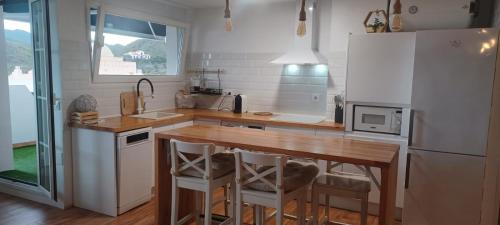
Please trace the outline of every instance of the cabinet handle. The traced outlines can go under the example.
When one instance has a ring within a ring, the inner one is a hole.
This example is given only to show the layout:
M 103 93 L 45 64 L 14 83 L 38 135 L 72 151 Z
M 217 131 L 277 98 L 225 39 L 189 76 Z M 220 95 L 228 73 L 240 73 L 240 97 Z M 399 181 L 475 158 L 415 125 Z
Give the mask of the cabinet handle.
M 408 141 L 408 145 L 410 148 L 413 144 L 413 135 L 414 123 L 415 111 L 412 109 L 410 112 L 409 130 Z
M 410 170 L 411 156 L 413 156 L 409 153 L 407 153 L 406 163 L 405 180 L 405 189 L 408 189 L 409 185 L 410 174 Z

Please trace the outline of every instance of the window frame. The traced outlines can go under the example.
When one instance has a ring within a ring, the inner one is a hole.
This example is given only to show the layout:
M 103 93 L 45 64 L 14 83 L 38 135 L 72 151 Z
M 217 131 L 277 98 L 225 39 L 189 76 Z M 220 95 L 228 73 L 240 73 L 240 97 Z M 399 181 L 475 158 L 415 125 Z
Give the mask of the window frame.
M 185 69 L 190 31 L 190 24 L 174 20 L 164 17 L 153 16 L 146 13 L 135 10 L 132 10 L 108 4 L 100 4 L 94 1 L 88 1 L 85 14 L 87 27 L 87 36 L 89 47 L 89 56 L 91 67 L 91 79 L 93 83 L 133 83 L 142 78 L 147 78 L 154 82 L 180 82 L 185 80 Z M 104 19 L 106 14 L 110 14 L 133 19 L 148 21 L 169 26 L 184 28 L 183 43 L 179 66 L 179 72 L 175 75 L 171 74 L 153 75 L 122 75 L 118 74 L 114 75 L 100 75 L 99 72 L 101 50 L 104 45 Z M 92 53 L 92 45 L 90 28 L 91 29 L 89 10 L 92 8 L 97 8 L 98 10 L 97 22 L 95 30 L 94 50 Z

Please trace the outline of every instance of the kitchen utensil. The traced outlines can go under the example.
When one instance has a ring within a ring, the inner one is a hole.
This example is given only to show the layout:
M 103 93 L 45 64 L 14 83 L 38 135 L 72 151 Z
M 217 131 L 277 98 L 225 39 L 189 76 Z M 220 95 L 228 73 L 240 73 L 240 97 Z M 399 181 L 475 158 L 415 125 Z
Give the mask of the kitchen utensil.
M 274 114 L 271 112 L 254 112 L 254 115 L 263 116 L 271 116 Z
M 245 113 L 248 111 L 248 105 L 247 96 L 245 95 L 236 95 L 234 102 L 234 110 L 233 112 L 238 114 Z
M 120 95 L 120 102 L 121 114 L 125 116 L 127 115 L 131 115 L 136 113 L 137 105 L 137 99 L 136 92 L 132 92 L 134 91 L 130 92 L 122 92 Z M 141 102 L 144 102 L 143 98 Z M 144 109 L 144 105 L 143 103 L 143 107 Z M 142 91 L 141 94 L 142 96 Z

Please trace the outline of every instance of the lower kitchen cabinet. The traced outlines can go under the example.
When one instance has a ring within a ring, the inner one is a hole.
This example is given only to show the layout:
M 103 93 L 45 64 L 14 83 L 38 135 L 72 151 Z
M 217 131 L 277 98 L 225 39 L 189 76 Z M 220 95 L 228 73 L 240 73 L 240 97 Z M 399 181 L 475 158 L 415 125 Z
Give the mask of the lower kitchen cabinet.
M 343 138 L 345 134 L 345 132 L 343 131 L 323 130 L 325 129 L 316 129 L 315 131 L 315 135 L 317 136 L 334 137 Z
M 284 132 L 300 134 L 309 135 L 315 135 L 315 129 L 309 128 L 288 127 L 283 126 L 279 126 L 267 125 L 265 130 L 268 131 L 273 131 Z
M 211 119 L 195 119 L 193 123 L 195 124 L 193 125 L 221 125 L 221 120 Z
M 192 121 L 188 121 L 179 123 L 172 125 L 176 128 L 180 128 L 190 126 L 191 126 L 195 123 Z

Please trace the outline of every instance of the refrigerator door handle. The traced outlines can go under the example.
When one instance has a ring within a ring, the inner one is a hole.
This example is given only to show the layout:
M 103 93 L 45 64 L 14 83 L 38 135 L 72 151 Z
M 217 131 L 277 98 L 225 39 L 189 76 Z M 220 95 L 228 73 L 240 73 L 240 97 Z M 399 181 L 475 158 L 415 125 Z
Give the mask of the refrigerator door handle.
M 415 110 L 411 109 L 410 112 L 409 130 L 408 139 L 408 146 L 411 147 L 413 146 L 413 134 L 414 124 Z
M 409 185 L 410 174 L 410 170 L 411 156 L 412 156 L 411 153 L 407 153 L 406 167 L 405 178 L 405 189 L 408 189 Z

